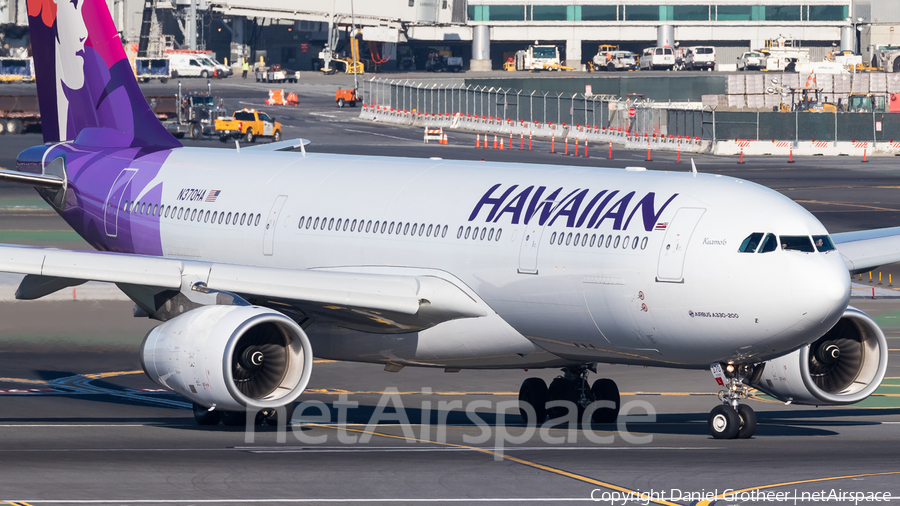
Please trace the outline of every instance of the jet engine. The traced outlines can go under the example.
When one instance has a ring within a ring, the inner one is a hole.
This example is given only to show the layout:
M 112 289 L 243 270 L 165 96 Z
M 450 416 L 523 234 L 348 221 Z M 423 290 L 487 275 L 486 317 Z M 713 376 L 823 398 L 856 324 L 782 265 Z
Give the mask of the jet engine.
M 295 401 L 304 390 L 310 378 L 313 360 L 311 345 L 306 334 L 296 322 L 274 310 L 252 306 L 230 306 L 218 305 L 197 308 L 157 326 L 148 333 L 141 346 L 141 363 L 146 374 L 156 383 L 183 395 L 197 404 L 227 411 L 241 411 L 248 407 L 259 409 L 280 407 Z
M 848 307 L 836 325 L 818 340 L 791 353 L 758 366 L 750 381 L 750 385 L 785 402 L 814 405 L 839 405 L 856 403 L 871 395 L 880 385 L 886 373 L 888 354 L 887 341 L 882 331 L 871 317 L 855 308 Z

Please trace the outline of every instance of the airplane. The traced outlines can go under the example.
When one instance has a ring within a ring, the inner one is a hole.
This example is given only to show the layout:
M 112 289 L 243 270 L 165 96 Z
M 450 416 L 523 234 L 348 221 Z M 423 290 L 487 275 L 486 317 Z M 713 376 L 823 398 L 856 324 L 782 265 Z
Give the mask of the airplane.
M 307 153 L 304 139 L 241 147 L 237 150 L 184 147 L 155 119 L 139 89 L 105 3 L 101 0 L 56 3 L 29 2 L 28 9 L 45 143 L 19 153 L 15 170 L 0 171 L 0 180 L 32 186 L 96 252 L 0 245 L 0 271 L 24 274 L 16 299 L 32 300 L 87 281 L 113 282 L 135 303 L 133 315 L 161 321 L 141 343 L 141 364 L 151 380 L 191 400 L 198 424 L 239 424 L 248 408 L 277 418 L 277 410 L 298 400 L 312 375 L 313 357 L 383 364 L 388 372 L 411 366 L 458 370 L 560 368 L 563 373 L 549 384 L 537 377 L 524 380 L 519 395 L 527 423 L 543 423 L 550 400 L 572 401 L 580 412 L 600 400 L 608 407 L 592 411 L 589 422 L 615 422 L 620 404 L 618 386 L 608 378 L 586 381 L 599 363 L 710 370 L 722 389 L 708 419 L 710 435 L 718 439 L 750 438 L 756 430 L 756 414 L 744 401 L 757 389 L 787 403 L 818 405 L 853 404 L 872 394 L 885 377 L 889 347 L 875 320 L 850 305 L 850 274 L 900 260 L 900 228 L 830 234 L 813 215 L 783 195 L 751 182 L 719 175 L 676 172 Z

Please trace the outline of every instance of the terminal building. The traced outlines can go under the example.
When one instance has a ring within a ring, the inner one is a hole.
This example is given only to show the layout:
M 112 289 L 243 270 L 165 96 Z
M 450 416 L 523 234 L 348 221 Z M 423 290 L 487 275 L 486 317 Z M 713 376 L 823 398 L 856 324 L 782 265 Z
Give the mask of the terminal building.
M 895 0 L 635 0 L 212 0 L 107 0 L 125 43 L 139 42 L 145 8 L 152 10 L 155 31 L 150 37 L 166 40 L 169 47 L 213 50 L 220 61 L 263 60 L 299 70 L 314 70 L 321 64 L 319 53 L 327 43 L 338 50 L 344 49 L 351 24 L 361 29 L 363 58 L 381 69 L 411 68 L 424 69 L 424 60 L 431 51 L 438 50 L 462 57 L 471 70 L 498 70 L 516 52 L 535 42 L 558 45 L 566 65 L 580 68 L 593 57 L 599 44 L 614 44 L 635 52 L 654 45 L 714 45 L 719 63 L 733 63 L 743 51 L 764 47 L 767 40 L 783 37 L 810 48 L 813 61 L 823 59 L 828 52 L 841 48 L 865 52 L 865 45 L 880 43 L 900 43 L 900 26 L 897 41 L 892 40 L 894 24 L 900 24 L 900 2 Z M 10 33 L 27 24 L 27 0 L 0 0 L 0 20 Z

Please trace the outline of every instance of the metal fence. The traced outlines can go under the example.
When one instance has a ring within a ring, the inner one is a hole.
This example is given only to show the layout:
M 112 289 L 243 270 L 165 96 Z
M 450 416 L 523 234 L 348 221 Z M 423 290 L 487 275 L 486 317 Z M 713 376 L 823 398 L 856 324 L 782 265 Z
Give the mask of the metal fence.
M 884 113 L 854 113 L 776 112 L 769 110 L 720 110 L 697 103 L 668 103 L 629 97 L 517 90 L 475 85 L 428 83 L 374 78 L 365 82 L 362 92 L 365 104 L 392 108 L 397 110 L 433 114 L 459 114 L 465 117 L 500 118 L 518 123 L 537 122 L 543 124 L 587 125 L 630 132 L 635 135 L 696 137 L 713 142 L 732 139 L 808 141 L 862 141 L 885 142 L 900 138 L 900 114 Z

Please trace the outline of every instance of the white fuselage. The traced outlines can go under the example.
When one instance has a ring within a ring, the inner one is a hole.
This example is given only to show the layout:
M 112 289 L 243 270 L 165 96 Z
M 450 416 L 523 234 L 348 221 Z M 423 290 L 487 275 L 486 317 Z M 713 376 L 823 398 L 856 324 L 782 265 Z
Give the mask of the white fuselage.
M 629 363 L 701 369 L 716 361 L 757 362 L 784 354 L 823 335 L 841 316 L 849 301 L 849 276 L 838 251 L 809 253 L 777 250 L 769 253 L 737 253 L 743 239 L 753 232 L 808 236 L 828 233 L 810 213 L 780 194 L 747 181 L 704 174 L 396 158 L 182 148 L 175 149 L 145 193 L 162 181 L 162 205 L 192 213 L 159 218 L 164 256 L 291 269 L 333 269 L 366 273 L 434 275 L 451 281 L 495 312 L 486 317 L 456 320 L 408 334 L 382 334 L 352 330 L 321 320 L 307 328 L 316 355 L 325 358 L 458 368 L 535 367 L 577 362 Z M 212 223 L 213 214 L 253 215 L 255 224 Z M 592 228 L 590 216 L 611 193 Z M 528 204 L 536 205 L 532 221 L 523 224 Z M 650 193 L 656 197 L 641 209 L 637 202 Z M 156 219 L 131 213 L 124 220 Z M 544 226 L 538 224 L 541 210 L 549 212 Z M 545 187 L 540 199 L 533 200 L 539 187 Z M 219 189 L 214 202 L 204 197 Z M 588 201 L 599 195 L 589 213 Z

